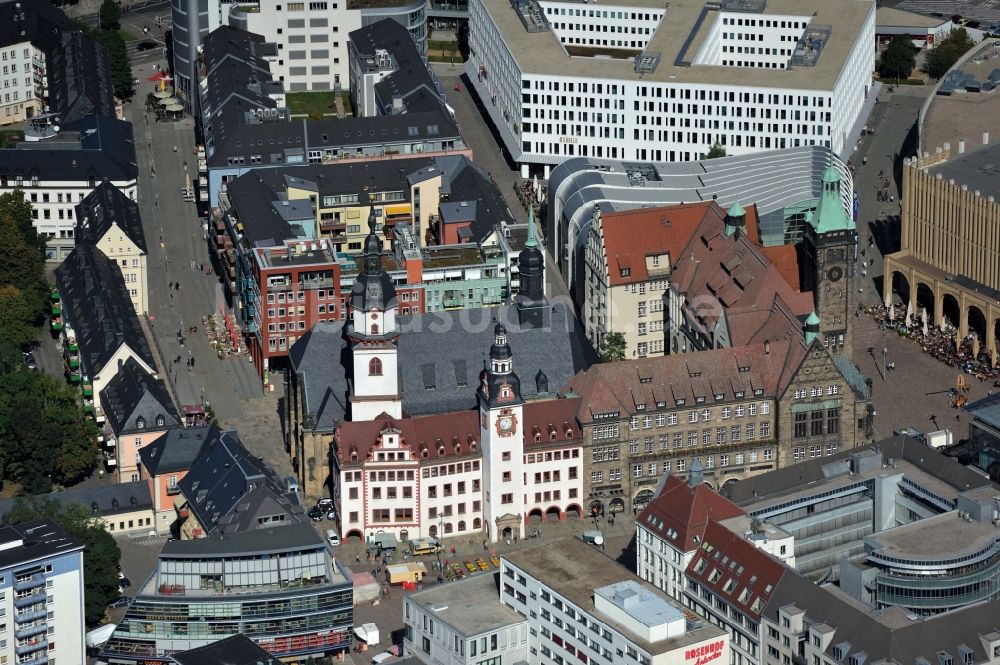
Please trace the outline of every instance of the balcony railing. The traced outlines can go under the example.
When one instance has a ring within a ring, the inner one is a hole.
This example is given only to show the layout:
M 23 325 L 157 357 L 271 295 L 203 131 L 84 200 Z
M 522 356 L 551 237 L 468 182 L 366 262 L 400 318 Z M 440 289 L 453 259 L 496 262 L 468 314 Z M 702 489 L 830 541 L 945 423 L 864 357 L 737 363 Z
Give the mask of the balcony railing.
M 15 578 L 14 587 L 15 591 L 20 591 L 44 585 L 45 581 L 44 575 L 38 573 L 22 578 Z
M 23 655 L 41 649 L 45 649 L 48 644 L 47 639 L 43 638 L 20 644 L 15 647 L 15 651 L 17 655 Z
M 15 614 L 15 622 L 21 624 L 26 623 L 47 617 L 47 610 L 43 609 L 39 610 L 27 611 Z
M 42 622 L 19 629 L 15 630 L 15 637 L 18 639 L 23 639 L 46 632 L 48 627 L 47 622 Z
M 14 602 L 16 608 L 26 607 L 39 602 L 44 602 L 46 599 L 46 595 L 43 589 L 41 592 L 34 592 L 28 595 L 20 597 L 15 597 Z

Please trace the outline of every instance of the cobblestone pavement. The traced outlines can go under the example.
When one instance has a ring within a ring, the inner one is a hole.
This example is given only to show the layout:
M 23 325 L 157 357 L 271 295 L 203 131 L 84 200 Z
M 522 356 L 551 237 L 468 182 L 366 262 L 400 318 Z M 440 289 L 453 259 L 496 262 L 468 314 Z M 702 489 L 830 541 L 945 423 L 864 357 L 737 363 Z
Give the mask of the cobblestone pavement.
M 139 201 L 148 247 L 149 325 L 165 376 L 181 404 L 209 403 L 213 407 L 222 427 L 237 429 L 248 448 L 282 473 L 290 472 L 290 464 L 284 451 L 278 415 L 278 392 L 263 393 L 256 371 L 246 354 L 220 360 L 209 344 L 201 322 L 203 316 L 219 312 L 224 300 L 218 278 L 192 269 L 192 265 L 209 264 L 208 250 L 194 204 L 183 200 L 181 192 L 187 177 L 197 179 L 197 162 L 194 153 L 193 123 L 190 117 L 178 122 L 157 122 L 146 118 L 142 104 L 152 85 L 145 80 L 154 73 L 152 65 L 142 64 L 133 68 L 134 76 L 140 80 L 135 100 L 126 110 L 133 123 L 139 171 Z M 190 356 L 196 361 L 193 370 L 186 368 Z M 197 333 L 187 333 L 190 326 L 197 326 Z M 175 291 L 167 287 L 172 283 L 181 285 Z
M 881 354 L 883 334 L 875 320 L 863 314 L 855 320 L 854 360 L 865 375 L 873 380 L 873 399 L 876 411 L 875 423 L 876 433 L 875 440 L 891 436 L 893 432 L 905 427 L 914 427 L 924 432 L 950 428 L 956 441 L 968 437 L 969 419 L 967 412 L 950 407 L 951 398 L 948 392 L 961 372 L 925 354 L 916 342 L 902 337 L 891 331 L 885 335 L 886 361 L 895 364 L 896 370 L 888 371 L 882 379 L 883 360 Z M 971 389 L 967 394 L 970 402 L 986 396 L 992 385 L 965 373 Z
M 526 530 L 541 527 L 543 536 L 533 539 L 523 539 L 508 548 L 502 543 L 490 545 L 500 557 L 507 551 L 542 547 L 559 547 L 559 541 L 576 537 L 586 531 L 599 527 L 605 534 L 604 552 L 634 573 L 636 567 L 634 543 L 635 527 L 632 516 L 621 515 L 613 527 L 602 521 L 595 528 L 595 521 L 571 517 L 562 522 L 535 523 Z M 389 598 L 382 598 L 376 607 L 367 601 L 355 607 L 354 626 L 373 621 L 380 627 L 382 639 L 374 653 L 386 650 L 391 644 L 402 644 L 403 615 L 402 610 L 403 599 L 407 593 L 397 586 L 392 586 Z M 482 540 L 474 537 L 444 538 L 441 560 L 463 562 L 485 555 Z M 366 560 L 365 545 L 356 540 L 340 545 L 337 552 L 342 563 L 354 571 L 371 571 L 374 565 Z M 425 587 L 436 586 L 436 573 L 430 570 L 437 557 L 423 556 L 412 560 L 423 561 L 430 572 L 425 581 Z M 354 663 L 369 663 L 368 657 L 354 653 Z M 477 574 L 494 574 L 496 568 L 489 571 Z M 450 553 L 453 546 L 456 554 Z M 496 598 L 488 602 L 498 602 Z M 322 522 L 316 526 L 322 528 Z

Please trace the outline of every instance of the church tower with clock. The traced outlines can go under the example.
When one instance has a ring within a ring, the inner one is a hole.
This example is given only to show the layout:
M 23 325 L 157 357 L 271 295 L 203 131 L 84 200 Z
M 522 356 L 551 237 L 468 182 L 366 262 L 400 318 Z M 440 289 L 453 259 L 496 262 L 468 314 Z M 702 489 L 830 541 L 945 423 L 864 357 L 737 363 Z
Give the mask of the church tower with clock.
M 524 535 L 523 528 L 525 515 L 523 405 L 519 378 L 513 370 L 513 360 L 505 326 L 499 322 L 494 328 L 494 343 L 490 350 L 489 366 L 481 373 L 481 385 L 477 393 L 481 422 L 481 435 L 484 497 L 483 514 L 489 540 L 494 542 Z
M 808 253 L 813 265 L 807 272 L 812 278 L 816 313 L 820 319 L 819 342 L 833 354 L 841 354 L 852 357 L 852 323 L 854 315 L 854 263 L 857 241 L 856 225 L 851 217 L 846 213 L 841 196 L 841 177 L 839 172 L 832 164 L 823 172 L 821 199 L 807 231 Z
M 402 401 L 397 361 L 399 333 L 396 320 L 397 304 L 396 292 L 391 279 L 382 266 L 382 246 L 376 232 L 377 222 L 373 207 L 368 220 L 369 232 L 364 244 L 362 272 L 357 277 L 350 296 L 350 319 L 347 326 L 347 336 L 351 345 L 353 361 L 353 377 L 350 396 L 350 417 L 352 421 L 373 420 L 384 412 L 397 419 L 402 416 Z

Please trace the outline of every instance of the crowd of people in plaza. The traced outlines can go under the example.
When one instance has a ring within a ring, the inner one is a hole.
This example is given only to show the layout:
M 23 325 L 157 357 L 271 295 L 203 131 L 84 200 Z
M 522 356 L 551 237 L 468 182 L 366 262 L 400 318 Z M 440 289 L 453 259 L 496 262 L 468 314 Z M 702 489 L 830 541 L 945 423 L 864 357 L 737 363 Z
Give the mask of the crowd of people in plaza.
M 925 352 L 941 362 L 974 376 L 982 381 L 991 380 L 996 381 L 1000 375 L 1000 367 L 995 366 L 986 347 L 973 331 L 963 337 L 957 332 L 959 331 L 946 320 L 940 327 L 934 325 L 928 318 L 925 309 L 918 315 L 911 312 L 900 312 L 894 306 L 876 305 L 878 306 L 862 308 L 864 312 L 872 316 L 884 329 L 893 331 L 916 342 Z

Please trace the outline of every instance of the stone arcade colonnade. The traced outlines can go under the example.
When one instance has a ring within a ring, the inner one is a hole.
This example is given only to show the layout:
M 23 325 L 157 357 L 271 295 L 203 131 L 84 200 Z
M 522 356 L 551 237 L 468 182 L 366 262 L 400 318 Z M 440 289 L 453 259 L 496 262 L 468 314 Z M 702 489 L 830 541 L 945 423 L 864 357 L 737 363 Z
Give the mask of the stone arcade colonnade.
M 994 146 L 980 148 L 974 153 L 965 153 L 964 142 L 960 142 L 958 153 L 953 156 L 948 143 L 934 152 L 904 160 L 900 251 L 885 257 L 883 300 L 887 305 L 893 301 L 900 309 L 899 316 L 905 316 L 908 305 L 919 322 L 922 307 L 927 309 L 930 321 L 939 328 L 945 318 L 964 336 L 975 331 L 994 363 L 998 362 L 997 340 L 1000 335 L 1000 205 L 990 193 L 974 190 L 960 180 L 970 178 L 969 182 L 985 183 L 975 175 L 977 162 L 992 155 L 978 150 L 997 151 Z

